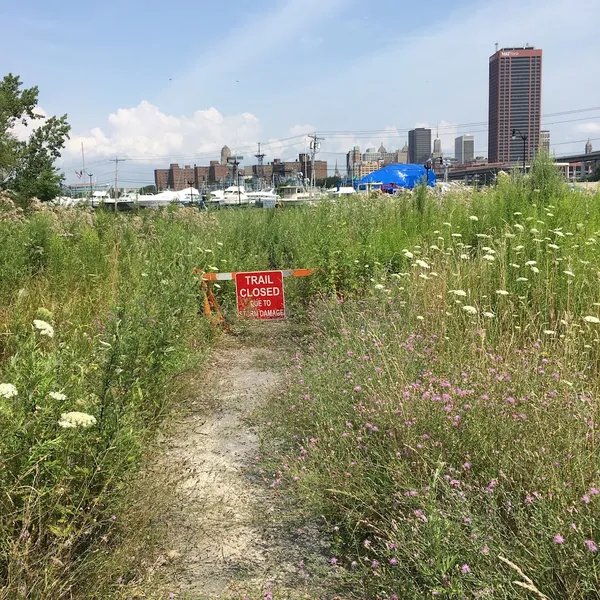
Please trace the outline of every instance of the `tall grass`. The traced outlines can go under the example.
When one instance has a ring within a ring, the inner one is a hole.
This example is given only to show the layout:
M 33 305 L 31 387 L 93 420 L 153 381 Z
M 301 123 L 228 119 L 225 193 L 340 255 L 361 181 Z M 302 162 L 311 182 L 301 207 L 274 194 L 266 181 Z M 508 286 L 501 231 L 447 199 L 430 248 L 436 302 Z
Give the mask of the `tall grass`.
M 189 213 L 124 217 L 75 211 L 41 212 L 23 221 L 10 219 L 0 222 L 0 380 L 0 502 L 0 579 L 5 597 L 51 598 L 72 597 L 85 573 L 87 558 L 98 539 L 110 537 L 129 475 L 139 463 L 145 443 L 172 397 L 172 377 L 189 363 L 189 355 L 208 344 L 212 335 L 205 321 L 198 318 L 198 288 L 191 269 L 202 261 L 194 244 L 212 224 L 210 217 Z
M 544 196 L 534 179 L 501 180 L 497 188 L 428 202 L 425 211 L 401 201 L 366 205 L 353 222 L 351 206 L 329 207 L 327 217 L 339 211 L 327 226 L 341 227 L 346 273 L 354 271 L 356 293 L 324 297 L 312 304 L 311 321 L 317 324 L 313 338 L 297 349 L 287 391 L 269 407 L 270 437 L 279 440 L 272 465 L 272 486 L 285 489 L 316 515 L 324 515 L 337 545 L 331 568 L 342 569 L 354 598 L 599 598 L 600 581 L 598 550 L 600 543 L 600 463 L 598 453 L 600 321 L 598 198 L 578 196 L 554 182 Z
M 364 597 L 484 596 L 487 588 L 503 599 L 539 593 L 552 597 L 593 598 L 599 582 L 595 547 L 598 541 L 597 377 L 599 332 L 598 251 L 600 232 L 599 199 L 570 192 L 540 163 L 528 179 L 501 179 L 496 188 L 437 196 L 420 189 L 415 197 L 357 199 L 280 211 L 242 210 L 203 214 L 188 210 L 118 215 L 72 210 L 41 211 L 25 217 L 4 204 L 0 209 L 0 422 L 0 577 L 6 597 L 86 597 L 85 580 L 119 520 L 120 504 L 152 433 L 174 395 L 172 378 L 211 342 L 212 330 L 200 314 L 195 269 L 227 271 L 316 267 L 314 277 L 286 282 L 286 296 L 293 312 L 302 305 L 316 329 L 310 345 L 298 351 L 288 391 L 271 410 L 274 430 L 279 440 L 275 481 L 329 519 L 338 547 L 337 562 Z M 229 315 L 235 303 L 233 284 L 225 281 L 214 291 Z M 520 578 L 540 592 L 529 592 L 510 581 Z M 524 574 L 499 561 L 499 555 L 516 565 Z M 110 597 L 112 589 L 93 592 Z

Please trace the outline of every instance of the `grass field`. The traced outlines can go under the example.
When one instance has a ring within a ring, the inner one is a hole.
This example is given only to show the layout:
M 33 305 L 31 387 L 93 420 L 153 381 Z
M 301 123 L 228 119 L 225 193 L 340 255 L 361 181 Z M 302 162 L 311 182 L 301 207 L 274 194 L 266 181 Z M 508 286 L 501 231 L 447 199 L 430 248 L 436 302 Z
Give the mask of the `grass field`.
M 272 483 L 328 521 L 337 548 L 331 569 L 341 569 L 356 598 L 465 598 L 598 598 L 599 562 L 598 364 L 600 336 L 600 198 L 567 191 L 546 163 L 540 161 L 528 179 L 501 179 L 496 187 L 438 197 L 420 189 L 405 197 L 360 199 L 280 211 L 243 210 L 202 213 L 186 210 L 120 215 L 70 210 L 40 211 L 24 217 L 4 204 L 0 211 L 0 576 L 6 597 L 84 597 L 94 553 L 107 544 L 146 444 L 177 392 L 176 375 L 202 357 L 214 334 L 198 310 L 201 299 L 193 268 L 220 271 L 316 267 L 314 277 L 285 283 L 290 310 L 312 325 L 311 341 L 298 346 L 286 392 L 269 408 L 269 438 L 280 441 L 272 457 Z M 215 292 L 226 311 L 234 305 L 233 284 L 224 282 Z

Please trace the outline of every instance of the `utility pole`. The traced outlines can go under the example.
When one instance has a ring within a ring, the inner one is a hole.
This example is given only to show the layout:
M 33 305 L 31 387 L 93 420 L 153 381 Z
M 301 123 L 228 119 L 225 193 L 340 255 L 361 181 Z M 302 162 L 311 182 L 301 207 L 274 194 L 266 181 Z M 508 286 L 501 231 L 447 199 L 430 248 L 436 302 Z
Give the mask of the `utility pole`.
M 90 177 L 90 204 L 93 205 L 93 182 L 92 177 L 93 179 L 93 174 L 89 173 L 86 174 Z
M 264 181 L 264 163 L 263 163 L 265 155 L 264 153 L 261 153 L 261 144 L 262 143 L 258 142 L 258 151 L 255 157 L 258 161 L 258 169 L 259 185 L 261 190 L 263 189 Z
M 127 159 L 122 159 L 117 156 L 113 159 L 109 159 L 113 162 L 115 162 L 115 182 L 114 186 L 115 206 L 115 213 L 117 212 L 118 190 L 118 166 L 119 162 L 123 162 Z
M 325 138 L 319 138 L 315 133 L 307 136 L 311 138 L 310 146 L 311 154 L 311 185 L 309 194 L 309 198 L 312 202 L 313 193 L 313 189 L 315 184 L 315 157 L 320 148 L 320 143 Z

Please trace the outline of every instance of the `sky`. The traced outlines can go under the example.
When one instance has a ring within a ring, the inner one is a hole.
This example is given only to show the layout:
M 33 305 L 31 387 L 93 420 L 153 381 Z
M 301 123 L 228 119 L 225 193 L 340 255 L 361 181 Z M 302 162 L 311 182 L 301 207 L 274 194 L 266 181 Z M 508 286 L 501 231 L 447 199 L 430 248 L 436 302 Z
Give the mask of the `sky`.
M 0 72 L 18 74 L 26 86 L 39 85 L 39 111 L 47 115 L 67 113 L 72 130 L 60 163 L 68 183 L 76 182 L 84 145 L 86 168 L 99 184 L 113 180 L 115 155 L 128 160 L 119 164 L 122 184 L 131 187 L 153 182 L 153 169 L 167 167 L 170 163 L 207 165 L 225 143 L 251 163 L 259 141 L 268 160 L 293 157 L 306 149 L 306 133 L 316 132 L 324 139 L 318 157 L 345 168 L 345 154 L 352 146 L 398 148 L 407 141 L 407 129 L 428 125 L 439 132 L 445 154 L 453 155 L 456 134 L 474 134 L 476 155 L 487 155 L 488 61 L 495 48 L 529 44 L 543 50 L 542 100 L 543 128 L 551 131 L 551 151 L 559 155 L 582 150 L 588 137 L 600 149 L 600 36 L 596 35 L 600 14 L 600 0 L 582 0 L 571 5 L 561 0 L 464 0 L 409 3 L 397 0 L 230 0 L 226 2 L 137 0 L 76 2 L 72 0 L 1 0 L 0 19 L 4 26 L 0 42 Z M 556 114 L 590 108 L 595 110 Z

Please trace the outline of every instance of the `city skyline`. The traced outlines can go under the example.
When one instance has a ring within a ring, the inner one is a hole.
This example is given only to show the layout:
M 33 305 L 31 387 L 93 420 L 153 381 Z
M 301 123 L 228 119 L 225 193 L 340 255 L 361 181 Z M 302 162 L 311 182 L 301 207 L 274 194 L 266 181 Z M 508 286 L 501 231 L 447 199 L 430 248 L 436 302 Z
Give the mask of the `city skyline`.
M 437 0 L 426 11 L 385 0 L 376 9 L 355 17 L 357 0 L 284 0 L 275 7 L 270 2 L 234 0 L 226 6 L 196 4 L 183 0 L 175 14 L 186 14 L 186 21 L 212 23 L 198 35 L 174 35 L 168 45 L 154 43 L 167 32 L 181 29 L 176 19 L 158 18 L 154 5 L 133 0 L 125 8 L 109 0 L 101 6 L 75 4 L 70 0 L 55 6 L 35 0 L 28 4 L 3 7 L 0 13 L 11 26 L 0 42 L 6 70 L 19 74 L 26 85 L 40 85 L 40 107 L 46 115 L 68 113 L 73 132 L 61 164 L 67 174 L 81 166 L 81 144 L 99 179 L 109 179 L 114 166 L 107 160 L 117 155 L 131 159 L 120 166 L 131 181 L 146 179 L 158 163 L 218 160 L 220 148 L 226 143 L 236 152 L 253 150 L 260 140 L 268 157 L 292 157 L 305 149 L 304 134 L 317 130 L 324 139 L 320 155 L 332 165 L 354 146 L 401 148 L 411 128 L 426 127 L 439 131 L 443 155 L 453 154 L 454 139 L 464 132 L 475 135 L 475 155 L 487 154 L 487 125 L 468 125 L 487 122 L 488 90 L 487 63 L 497 41 L 502 46 L 519 45 L 528 41 L 545 52 L 543 115 L 595 106 L 600 95 L 600 84 L 591 74 L 591 62 L 584 57 L 599 55 L 600 44 L 593 19 L 580 18 L 582 14 L 594 14 L 600 7 L 598 0 L 583 0 L 578 11 L 565 10 L 562 2 L 495 0 L 485 4 L 462 0 L 449 8 Z M 551 130 L 551 150 L 557 154 L 572 152 L 600 136 L 600 111 L 542 120 L 542 128 Z M 110 30 L 120 41 L 119 45 L 89 44 L 89 22 L 99 31 Z M 306 100 L 306 83 L 318 90 L 313 101 Z M 390 65 L 401 65 L 402 77 L 390 77 Z M 24 39 L 31 41 L 18 54 L 11 50 Z M 135 71 L 128 66 L 129 56 L 137 58 Z M 409 24 L 390 30 L 390 21 Z M 368 110 L 376 96 L 377 110 Z M 349 48 L 346 41 L 349 37 L 357 41 Z M 495 22 L 492 39 L 488 23 Z

